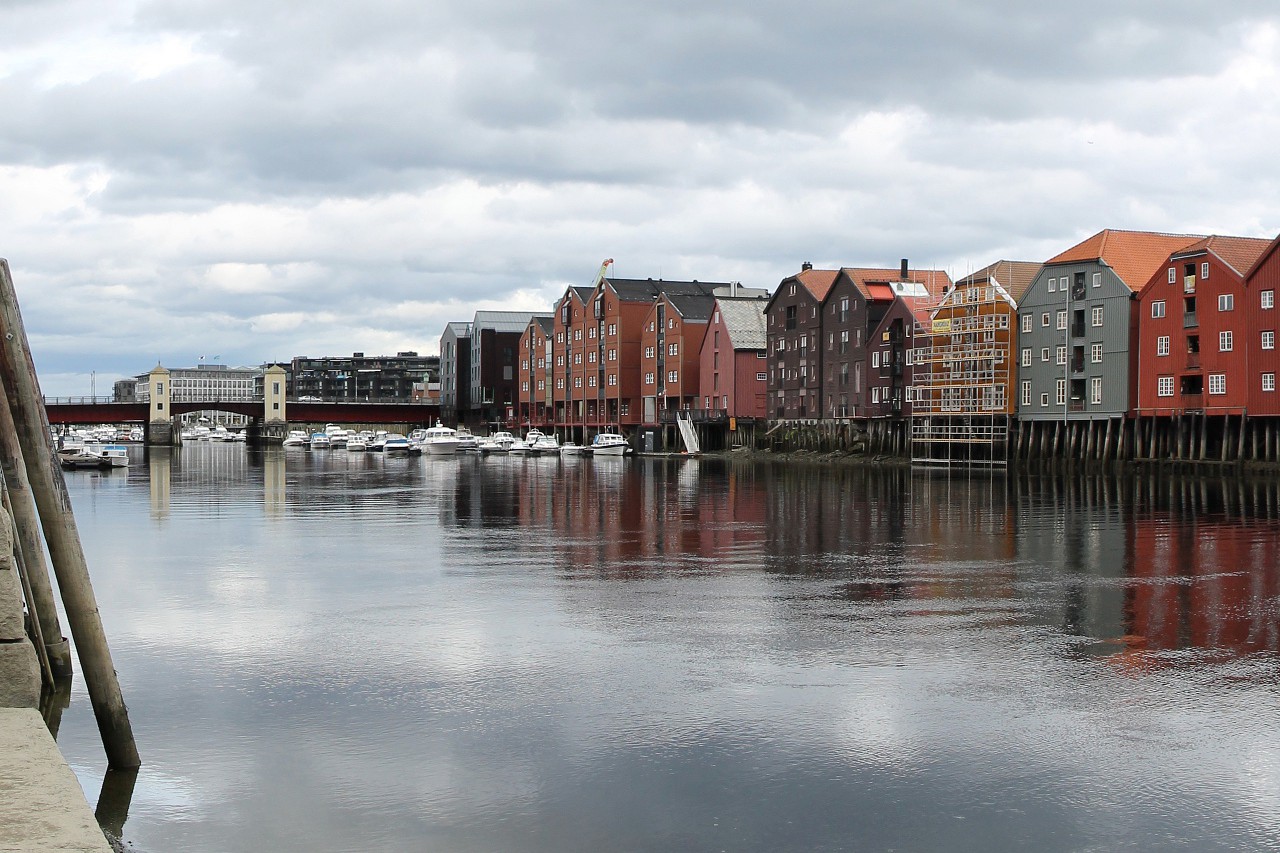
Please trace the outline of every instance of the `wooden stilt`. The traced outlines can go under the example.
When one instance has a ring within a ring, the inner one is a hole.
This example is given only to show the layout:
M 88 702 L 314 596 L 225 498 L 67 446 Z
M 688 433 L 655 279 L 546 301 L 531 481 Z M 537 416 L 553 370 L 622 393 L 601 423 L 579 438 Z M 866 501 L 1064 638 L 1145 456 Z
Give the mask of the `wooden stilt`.
M 118 769 L 134 769 L 141 764 L 107 643 L 61 468 L 57 465 L 49 439 L 48 422 L 7 261 L 0 259 L 0 364 L 0 374 L 7 389 L 11 413 L 24 453 L 24 461 L 86 684 L 110 767 Z

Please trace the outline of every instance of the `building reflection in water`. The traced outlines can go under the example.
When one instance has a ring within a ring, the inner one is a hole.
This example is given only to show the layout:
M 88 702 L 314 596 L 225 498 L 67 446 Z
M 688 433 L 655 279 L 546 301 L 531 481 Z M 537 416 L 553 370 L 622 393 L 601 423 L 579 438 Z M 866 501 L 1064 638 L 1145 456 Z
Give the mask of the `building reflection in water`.
M 149 480 L 151 517 L 159 521 L 169 516 L 171 505 L 171 486 L 173 449 L 168 447 L 153 447 L 146 450 Z

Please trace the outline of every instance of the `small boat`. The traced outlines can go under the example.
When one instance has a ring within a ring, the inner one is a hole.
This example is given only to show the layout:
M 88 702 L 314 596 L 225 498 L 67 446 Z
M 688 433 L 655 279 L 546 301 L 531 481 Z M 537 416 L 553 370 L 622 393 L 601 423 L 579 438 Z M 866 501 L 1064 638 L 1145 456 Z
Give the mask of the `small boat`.
M 310 439 L 310 445 L 313 450 L 318 449 L 329 449 L 331 445 L 330 437 L 328 433 L 318 431 L 311 434 Z
M 368 450 L 368 440 L 365 434 L 361 433 L 353 433 L 346 438 L 345 446 L 348 452 L 364 452 Z
M 291 430 L 282 443 L 282 447 L 308 447 L 310 442 L 308 434 L 302 430 Z
M 424 436 L 421 443 L 424 452 L 431 455 L 451 455 L 457 452 L 460 443 L 456 431 L 443 425 L 438 419 L 436 425 L 424 431 Z
M 247 441 L 247 435 L 246 431 L 243 430 L 232 433 L 231 442 L 240 442 L 242 443 Z
M 603 455 L 618 456 L 626 454 L 629 450 L 629 446 L 625 438 L 615 433 L 600 433 L 595 436 L 590 446 L 593 454 L 597 456 Z
M 354 433 L 341 427 L 329 423 L 326 427 L 325 432 L 329 439 L 330 447 L 336 449 L 346 447 L 350 438 Z
M 60 450 L 58 454 L 60 465 L 65 469 L 71 470 L 84 468 L 109 469 L 119 467 L 128 467 L 129 463 L 127 446 L 115 444 L 84 443 L 81 447 Z
M 542 454 L 553 454 L 558 455 L 560 451 L 560 446 L 558 440 L 552 435 L 540 434 L 530 446 L 532 451 Z
M 406 436 L 395 433 L 388 433 L 385 437 L 382 448 L 383 452 L 388 453 L 408 453 L 411 448 L 410 442 Z
M 218 424 L 208 433 L 208 440 L 222 442 L 232 440 L 231 434 L 224 425 Z
M 459 427 L 456 432 L 456 436 L 458 443 L 457 450 L 460 452 L 479 452 L 479 440 L 465 427 Z
M 590 455 L 594 450 L 589 446 L 580 445 L 570 442 L 560 446 L 560 452 L 562 456 L 575 456 Z
M 380 430 L 373 434 L 366 440 L 367 450 L 374 452 L 382 452 L 385 445 L 388 433 Z
M 516 441 L 515 437 L 511 433 L 503 431 L 493 433 L 488 438 L 479 440 L 477 449 L 483 454 L 498 453 L 505 453 L 509 452 Z

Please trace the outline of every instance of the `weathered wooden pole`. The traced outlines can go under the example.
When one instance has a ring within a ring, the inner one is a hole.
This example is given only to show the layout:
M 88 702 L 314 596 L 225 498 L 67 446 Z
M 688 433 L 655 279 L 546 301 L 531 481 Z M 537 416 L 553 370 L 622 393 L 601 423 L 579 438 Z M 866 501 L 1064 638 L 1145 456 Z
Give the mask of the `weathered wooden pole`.
M 48 423 L 7 260 L 0 259 L 0 372 L 9 398 L 8 402 L 20 442 L 24 449 L 24 460 L 86 684 L 110 767 L 118 769 L 138 768 L 141 764 L 98 609 L 61 468 L 55 461 Z
M 51 668 L 55 677 L 69 677 L 73 671 L 69 643 L 61 632 L 53 590 L 44 553 L 44 547 L 39 535 L 40 525 L 28 478 L 24 457 L 9 406 L 0 404 L 0 460 L 15 526 L 15 539 L 32 592 L 30 604 L 40 629 Z M 6 385 L 0 377 L 0 398 L 9 399 Z

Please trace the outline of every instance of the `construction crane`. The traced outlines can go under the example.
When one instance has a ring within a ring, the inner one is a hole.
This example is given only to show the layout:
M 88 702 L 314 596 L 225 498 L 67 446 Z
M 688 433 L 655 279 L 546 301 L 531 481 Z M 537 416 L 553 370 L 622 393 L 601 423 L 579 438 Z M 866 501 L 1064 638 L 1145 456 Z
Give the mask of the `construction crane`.
M 602 281 L 609 266 L 610 266 L 615 262 L 611 258 L 603 261 L 595 278 L 592 285 L 593 288 L 599 285 Z

